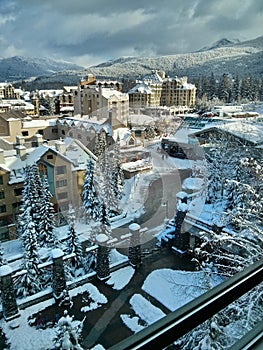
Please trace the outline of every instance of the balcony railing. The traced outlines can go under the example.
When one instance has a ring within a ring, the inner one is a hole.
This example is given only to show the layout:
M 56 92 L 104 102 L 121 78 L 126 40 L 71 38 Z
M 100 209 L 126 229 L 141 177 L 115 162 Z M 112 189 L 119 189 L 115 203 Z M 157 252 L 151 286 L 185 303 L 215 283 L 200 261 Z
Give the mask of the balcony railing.
M 162 319 L 130 337 L 111 347 L 110 350 L 131 350 L 142 349 L 140 350 L 152 349 L 156 350 L 163 349 L 171 344 L 182 336 L 207 320 L 243 295 L 248 292 L 263 281 L 263 259 L 245 269 L 214 288 L 205 293 L 191 302 L 171 313 Z M 263 324 L 262 322 L 232 347 L 231 350 L 248 349 L 258 349 L 263 349 Z

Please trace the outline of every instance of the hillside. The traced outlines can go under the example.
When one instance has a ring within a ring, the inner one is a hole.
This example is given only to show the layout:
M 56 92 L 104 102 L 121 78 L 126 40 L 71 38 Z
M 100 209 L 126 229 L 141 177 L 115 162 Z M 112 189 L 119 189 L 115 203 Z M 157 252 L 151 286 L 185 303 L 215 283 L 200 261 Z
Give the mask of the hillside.
M 122 58 L 101 64 L 95 67 L 89 67 L 88 72 L 93 72 L 96 76 L 123 77 L 137 77 L 148 72 L 152 69 L 164 70 L 169 76 L 181 76 L 186 75 L 192 78 L 201 75 L 208 75 L 213 71 L 217 77 L 224 73 L 230 73 L 234 75 L 238 73 L 240 75 L 254 75 L 256 76 L 263 75 L 263 36 L 256 39 L 241 43 L 233 43 L 225 39 L 225 46 L 221 46 L 223 41 L 220 42 L 220 47 L 210 48 L 204 51 L 190 53 L 156 57 L 157 58 L 149 58 L 145 57 L 141 58 Z
M 44 66 L 30 65 L 31 69 L 32 76 L 38 76 L 33 82 L 31 78 L 31 83 L 34 88 L 39 88 L 42 86 L 49 87 L 77 84 L 81 78 L 90 73 L 94 74 L 98 78 L 127 79 L 137 79 L 141 76 L 149 73 L 152 69 L 163 70 L 170 76 L 188 76 L 189 80 L 203 75 L 207 76 L 214 72 L 215 76 L 219 77 L 224 73 L 229 73 L 234 76 L 238 73 L 241 77 L 248 75 L 263 77 L 263 35 L 253 40 L 242 42 L 231 41 L 227 39 L 223 39 L 199 51 L 190 53 L 153 57 L 121 57 L 115 60 L 104 62 L 98 65 L 84 69 L 73 65 L 73 69 L 58 62 L 54 66 L 50 65 Z M 16 77 L 21 76 L 26 76 L 26 65 L 21 61 L 17 66 Z M 14 70 L 10 69 L 9 80 L 14 80 Z M 4 81 L 1 77 L 3 59 L 0 63 L 0 81 Z M 57 72 L 52 74 L 52 69 Z
M 78 70 L 83 69 L 83 67 L 70 63 L 62 61 L 58 61 L 45 58 L 30 58 L 20 56 L 16 56 L 8 58 L 0 58 L 0 82 L 20 80 L 46 75 L 51 75 L 55 73 L 60 71 L 71 70 Z

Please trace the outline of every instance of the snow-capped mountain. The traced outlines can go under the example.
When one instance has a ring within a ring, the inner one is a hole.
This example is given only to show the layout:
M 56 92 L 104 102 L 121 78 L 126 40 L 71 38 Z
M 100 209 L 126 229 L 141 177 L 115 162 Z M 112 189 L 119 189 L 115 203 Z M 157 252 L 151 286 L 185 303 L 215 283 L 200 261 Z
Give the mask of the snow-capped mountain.
M 224 73 L 230 73 L 234 75 L 238 74 L 242 76 L 246 75 L 263 76 L 263 36 L 252 40 L 239 43 L 232 43 L 228 40 L 222 40 L 217 43 L 214 48 L 210 47 L 205 51 L 155 57 L 135 57 L 121 58 L 92 67 L 90 67 L 87 71 L 92 73 L 99 77 L 110 77 L 114 78 L 119 77 L 137 77 L 148 73 L 153 69 L 165 71 L 167 75 L 174 76 L 187 76 L 191 78 L 203 75 L 210 75 L 213 71 L 218 76 Z
M 223 38 L 219 40 L 208 46 L 203 47 L 202 49 L 197 51 L 198 52 L 200 52 L 215 49 L 222 47 L 231 46 L 235 44 L 240 43 L 239 39 L 236 39 L 230 40 L 226 38 Z
M 213 72 L 216 76 L 220 76 L 224 73 L 230 73 L 235 76 L 237 74 L 241 76 L 251 75 L 259 77 L 263 77 L 263 35 L 253 40 L 238 43 L 234 43 L 227 39 L 222 39 L 204 51 L 155 57 L 122 57 L 112 60 L 84 69 L 78 66 L 57 61 L 28 59 L 27 60 L 17 57 L 10 59 L 0 60 L 0 81 L 8 80 L 12 81 L 25 79 L 34 76 L 38 76 L 32 83 L 33 88 L 40 88 L 44 84 L 46 88 L 50 87 L 68 85 L 74 85 L 78 83 L 80 79 L 90 73 L 94 74 L 97 78 L 116 79 L 137 79 L 141 76 L 147 74 L 153 70 L 164 70 L 168 76 L 188 76 L 189 79 L 201 76 L 208 76 Z M 55 71 L 52 75 L 52 70 Z
M 38 77 L 44 75 L 50 75 L 60 71 L 71 70 L 79 70 L 84 68 L 82 67 L 68 62 L 62 61 L 58 61 L 46 58 L 31 58 L 19 56 L 15 56 L 8 58 L 0 58 L 0 81 L 13 81 L 23 79 L 27 79 L 33 77 Z

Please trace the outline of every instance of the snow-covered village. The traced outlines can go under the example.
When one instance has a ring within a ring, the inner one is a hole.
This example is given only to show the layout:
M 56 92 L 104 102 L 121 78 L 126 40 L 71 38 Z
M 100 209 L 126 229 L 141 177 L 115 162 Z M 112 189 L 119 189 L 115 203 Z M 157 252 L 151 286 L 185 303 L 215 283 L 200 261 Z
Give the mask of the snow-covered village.
M 263 258 L 263 156 L 263 80 L 262 71 L 263 37 L 251 32 L 250 40 L 222 39 L 207 47 L 210 39 L 225 35 L 223 24 L 218 34 L 210 37 L 205 24 L 202 33 L 207 42 L 191 38 L 194 32 L 185 36 L 184 50 L 172 48 L 172 54 L 168 55 L 171 45 L 158 51 L 157 32 L 149 38 L 141 27 L 139 36 L 135 30 L 146 14 L 153 34 L 156 25 L 163 39 L 169 32 L 160 32 L 166 24 L 167 12 L 156 7 L 155 1 L 136 10 L 127 5 L 130 15 L 122 17 L 126 10 L 112 3 L 111 9 L 105 4 L 96 11 L 98 5 L 67 1 L 58 7 L 58 1 L 32 5 L 26 2 L 24 11 L 18 10 L 18 0 L 4 1 L 0 27 L 6 33 L 0 39 L 3 55 L 0 59 L 0 350 L 131 350 L 136 349 L 199 350 L 244 349 L 259 350 L 263 348 Z M 88 54 L 83 54 L 86 42 L 79 47 L 86 21 L 90 23 L 88 30 L 93 38 L 100 37 L 101 45 L 107 46 L 107 54 L 98 46 Z M 130 25 L 137 41 L 129 37 L 133 50 L 119 49 L 117 43 L 123 30 Z M 31 14 L 36 33 L 32 33 L 33 53 L 24 37 L 25 13 Z M 194 3 L 191 12 L 184 3 L 177 6 L 192 20 L 202 1 L 190 1 Z M 12 45 L 7 26 L 19 20 L 17 36 Z M 221 19 L 234 9 L 222 3 L 214 8 L 215 16 L 222 11 Z M 177 18 L 174 25 L 178 34 L 186 32 L 185 21 Z M 51 47 L 64 47 L 65 61 L 58 60 Z M 113 29 L 116 23 L 105 17 L 95 19 L 104 7 L 119 24 Z M 103 19 L 107 28 L 108 47 L 104 38 L 93 28 L 103 27 Z M 160 24 L 152 23 L 152 14 L 159 15 Z M 46 42 L 46 57 L 41 50 L 40 42 Z M 62 45 L 56 31 L 66 34 Z M 75 46 L 67 57 L 65 46 Z M 75 28 L 69 26 L 69 18 L 74 18 Z M 40 23 L 33 17 L 41 11 Z M 88 16 L 82 23 L 76 16 Z M 50 38 L 46 27 L 54 29 Z M 136 54 L 137 47 L 146 47 Z M 176 10 L 171 3 L 171 14 Z

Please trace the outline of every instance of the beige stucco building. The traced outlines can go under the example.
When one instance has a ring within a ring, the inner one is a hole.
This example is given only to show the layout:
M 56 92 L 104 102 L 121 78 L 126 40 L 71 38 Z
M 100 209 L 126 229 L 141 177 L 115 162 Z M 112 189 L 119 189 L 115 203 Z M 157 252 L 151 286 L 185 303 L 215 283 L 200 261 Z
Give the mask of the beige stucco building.
M 79 85 L 74 97 L 74 115 L 77 117 L 82 117 L 91 118 L 96 116 L 98 120 L 107 118 L 111 118 L 111 124 L 114 129 L 121 126 L 127 126 L 127 124 L 129 113 L 129 98 L 128 94 L 122 93 L 120 90 L 120 83 L 116 82 L 96 81 L 94 77 L 88 76 L 86 81 L 82 81 Z
M 152 71 L 152 73 L 146 76 L 140 81 L 138 81 L 136 85 L 128 91 L 130 107 L 135 109 L 143 107 L 172 106 L 178 106 L 193 107 L 195 104 L 196 89 L 195 85 L 191 84 L 187 82 L 187 77 L 177 78 L 179 77 L 170 78 L 166 78 L 164 71 Z

